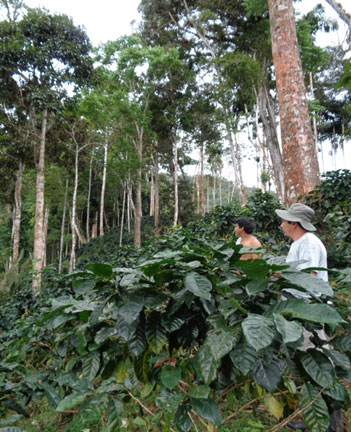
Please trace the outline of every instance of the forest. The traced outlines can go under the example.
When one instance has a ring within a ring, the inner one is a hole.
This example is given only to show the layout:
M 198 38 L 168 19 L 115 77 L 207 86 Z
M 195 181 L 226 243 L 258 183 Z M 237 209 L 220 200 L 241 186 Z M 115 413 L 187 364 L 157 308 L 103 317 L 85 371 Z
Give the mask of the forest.
M 24 0 L 0 0 L 0 432 L 189 431 L 229 432 L 290 431 L 288 423 L 299 421 L 311 432 L 343 432 L 351 428 L 351 171 L 345 167 L 325 172 L 323 158 L 344 154 L 351 136 L 351 16 L 334 0 L 326 0 L 304 15 L 295 13 L 293 0 L 140 0 L 141 24 L 134 33 L 93 47 L 84 28 L 76 25 L 70 16 L 27 7 Z M 302 201 L 314 210 L 317 233 L 328 251 L 329 284 L 285 261 L 290 246 L 280 227 L 281 221 L 274 211 Z M 257 260 L 240 260 L 247 249 L 237 243 L 233 227 L 242 215 L 255 221 L 255 234 L 263 245 Z M 342 43 L 321 48 L 316 35 L 336 33 L 341 21 L 348 30 Z M 314 349 L 300 350 L 304 330 L 313 334 Z M 249 160 L 255 187 L 246 185 L 243 177 Z M 288 287 L 300 291 L 308 297 L 285 296 Z M 328 17 L 325 5 L 333 7 L 338 19 Z M 328 341 L 319 335 L 324 328 Z

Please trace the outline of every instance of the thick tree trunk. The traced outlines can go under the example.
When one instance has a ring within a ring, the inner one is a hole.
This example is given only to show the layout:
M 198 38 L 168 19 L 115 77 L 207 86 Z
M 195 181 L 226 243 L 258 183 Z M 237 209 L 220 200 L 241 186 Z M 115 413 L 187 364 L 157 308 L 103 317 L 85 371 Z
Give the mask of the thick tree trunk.
M 87 241 L 89 241 L 90 235 L 90 203 L 91 195 L 92 175 L 92 170 L 93 154 L 93 150 L 90 158 L 89 171 L 88 189 L 87 204 L 86 224 L 86 235 Z
M 296 201 L 299 195 L 306 194 L 320 182 L 318 161 L 317 154 L 313 139 L 309 115 L 305 88 L 300 57 L 298 48 L 292 0 L 268 0 L 273 60 L 275 71 L 280 117 L 284 171 L 285 189 L 285 201 L 287 205 Z
M 179 206 L 178 197 L 178 155 L 177 140 L 178 139 L 174 138 L 174 213 L 173 226 L 176 226 L 178 223 Z
M 15 205 L 13 221 L 13 244 L 12 265 L 14 266 L 17 262 L 19 254 L 20 230 L 21 221 L 22 205 L 22 182 L 24 166 L 21 159 L 19 162 L 19 166 L 17 174 L 17 178 L 15 188 Z
M 106 183 L 107 162 L 108 150 L 108 140 L 106 136 L 104 146 L 104 158 L 103 175 L 101 191 L 100 210 L 100 225 L 99 229 L 100 233 L 100 237 L 104 235 L 104 217 L 103 219 L 104 213 L 104 202 Z
M 68 175 L 67 173 L 66 180 L 65 190 L 64 199 L 64 203 L 62 215 L 61 231 L 60 236 L 59 262 L 58 271 L 60 274 L 62 271 L 63 249 L 64 245 L 64 234 L 65 228 L 66 210 L 67 206 L 68 186 Z
M 37 164 L 36 185 L 36 199 L 35 214 L 34 237 L 33 259 L 34 263 L 34 270 L 32 282 L 32 287 L 33 291 L 38 292 L 41 288 L 43 261 L 43 234 L 44 212 L 44 197 L 45 175 L 44 171 L 45 167 L 45 148 L 46 140 L 47 120 L 48 112 L 45 108 L 43 112 L 41 131 L 39 153 L 39 159 Z

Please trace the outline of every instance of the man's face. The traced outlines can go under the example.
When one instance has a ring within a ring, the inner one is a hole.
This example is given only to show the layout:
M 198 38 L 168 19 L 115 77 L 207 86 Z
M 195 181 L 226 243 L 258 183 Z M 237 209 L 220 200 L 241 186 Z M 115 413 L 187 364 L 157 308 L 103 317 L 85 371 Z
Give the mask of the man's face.
M 239 237 L 243 233 L 244 229 L 245 228 L 241 227 L 237 224 L 235 226 L 235 235 Z
M 295 224 L 293 223 L 289 223 L 288 221 L 284 220 L 283 220 L 280 226 L 285 236 L 292 238 L 292 234 L 294 231 Z

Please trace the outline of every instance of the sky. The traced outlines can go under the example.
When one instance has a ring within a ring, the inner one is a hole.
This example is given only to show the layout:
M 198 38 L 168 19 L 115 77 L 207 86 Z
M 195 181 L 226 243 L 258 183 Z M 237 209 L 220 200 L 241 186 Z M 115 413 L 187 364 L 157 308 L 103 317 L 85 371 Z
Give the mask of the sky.
M 74 23 L 84 27 L 92 43 L 96 46 L 109 40 L 114 40 L 123 35 L 130 34 L 136 26 L 140 18 L 137 10 L 140 0 L 24 0 L 29 7 L 44 7 L 52 13 L 63 13 L 72 17 Z M 336 163 L 329 154 L 330 149 L 327 143 L 324 144 L 324 165 L 320 156 L 320 169 L 326 171 L 334 169 L 351 168 L 351 146 L 349 142 L 345 147 L 345 158 L 341 151 L 337 154 Z M 294 4 L 295 9 L 300 10 L 302 14 L 307 12 L 320 3 L 324 6 L 326 14 L 332 18 L 337 18 L 337 14 L 325 0 L 303 0 Z M 256 164 L 249 160 L 244 158 L 243 167 L 244 184 L 251 186 L 257 186 Z M 343 39 L 345 32 L 345 24 L 340 22 L 340 31 L 318 37 L 318 43 L 322 46 L 336 44 Z M 223 174 L 227 178 L 233 180 L 233 169 L 227 164 Z M 351 12 L 351 4 L 350 0 L 338 0 L 343 6 L 346 11 Z

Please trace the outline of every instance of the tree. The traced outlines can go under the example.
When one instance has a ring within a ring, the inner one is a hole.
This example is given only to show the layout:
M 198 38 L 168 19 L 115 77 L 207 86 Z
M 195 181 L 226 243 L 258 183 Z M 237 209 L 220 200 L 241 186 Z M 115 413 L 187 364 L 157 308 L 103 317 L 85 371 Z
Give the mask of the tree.
M 33 141 L 37 172 L 36 191 L 36 205 L 33 254 L 34 266 L 33 289 L 37 290 L 41 285 L 41 271 L 43 267 L 44 235 L 44 218 L 45 152 L 47 131 L 54 122 L 55 116 L 59 114 L 63 107 L 63 101 L 68 98 L 67 89 L 68 84 L 73 85 L 73 90 L 77 90 L 76 85 L 85 85 L 92 74 L 92 60 L 90 54 L 91 45 L 84 31 L 80 28 L 75 27 L 71 19 L 63 15 L 51 15 L 44 10 L 30 10 L 19 22 L 1 22 L 0 42 L 1 48 L 0 85 L 11 84 L 18 98 L 11 108 L 24 110 L 28 119 Z
M 305 88 L 300 57 L 298 49 L 295 23 L 292 0 L 268 0 L 273 60 L 275 70 L 280 119 L 284 168 L 285 176 L 285 202 L 289 204 L 295 201 L 299 195 L 306 194 L 320 182 L 318 161 L 317 154 L 313 139 L 309 115 Z

